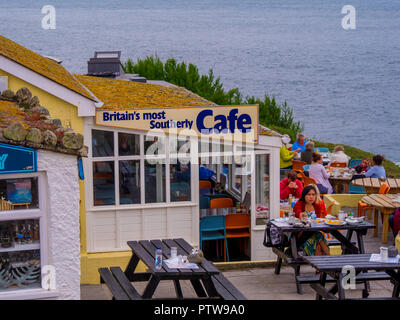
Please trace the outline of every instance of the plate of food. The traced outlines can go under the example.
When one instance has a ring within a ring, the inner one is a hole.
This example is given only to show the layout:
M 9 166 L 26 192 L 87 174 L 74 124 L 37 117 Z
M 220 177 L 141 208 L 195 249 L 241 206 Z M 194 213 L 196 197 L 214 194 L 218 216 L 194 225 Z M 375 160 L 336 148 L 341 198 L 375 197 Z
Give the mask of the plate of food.
M 350 224 L 359 224 L 364 222 L 364 217 L 357 218 L 351 217 L 349 217 L 345 219 L 346 222 Z
M 322 218 L 317 218 L 316 221 L 316 223 L 321 224 L 321 223 L 325 223 L 328 219 Z
M 341 220 L 329 220 L 329 219 L 325 221 L 326 224 L 331 225 L 342 225 L 346 224 L 346 222 Z

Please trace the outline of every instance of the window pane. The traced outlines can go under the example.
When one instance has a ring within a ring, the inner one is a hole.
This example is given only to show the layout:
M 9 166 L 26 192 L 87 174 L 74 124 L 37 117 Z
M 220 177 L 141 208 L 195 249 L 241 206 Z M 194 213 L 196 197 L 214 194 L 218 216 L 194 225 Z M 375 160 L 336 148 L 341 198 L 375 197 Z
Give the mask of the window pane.
M 144 140 L 144 151 L 145 155 L 154 155 L 165 154 L 165 137 L 163 136 L 159 136 L 145 135 Z
M 227 164 L 223 164 L 222 166 L 222 170 L 220 178 L 220 181 L 223 186 L 227 191 L 229 187 L 230 174 L 229 173 L 229 165 Z
M 0 211 L 12 210 L 29 209 L 39 208 L 38 191 L 38 177 L 34 177 L 30 178 L 8 179 L 0 180 Z
M 93 162 L 93 181 L 94 203 L 95 206 L 100 205 L 115 205 L 115 196 L 114 173 L 114 161 L 107 161 L 105 162 Z
M 95 157 L 101 157 L 114 156 L 114 133 L 109 131 L 92 130 L 92 156 Z
M 140 160 L 131 160 L 127 161 L 119 161 L 119 184 L 120 204 L 137 204 L 141 203 L 140 177 Z
M 140 155 L 140 137 L 139 135 L 123 133 L 118 133 L 118 144 L 119 156 L 134 155 Z
M 190 163 L 187 159 L 186 161 L 182 159 L 183 160 L 178 160 L 176 164 L 170 164 L 170 196 L 171 202 L 184 201 L 191 201 L 191 182 L 190 167 Z
M 150 160 L 146 160 L 145 163 L 145 202 L 150 203 L 165 202 L 165 171 L 165 164 L 160 163 L 152 164 Z
M 269 192 L 270 188 L 269 160 L 269 155 L 256 155 L 256 217 L 256 224 L 261 225 L 265 224 L 265 219 L 269 217 L 269 210 L 270 196 Z
M 0 252 L 0 281 L 1 279 L 0 291 L 7 291 L 11 289 L 25 289 L 40 288 L 41 281 L 40 277 L 41 273 L 40 260 L 40 244 L 39 220 L 16 220 L 0 222 L 0 241 L 1 245 Z
M 189 156 L 190 152 L 191 142 L 189 137 L 186 137 L 186 139 L 182 137 L 178 137 L 175 135 L 170 135 L 169 140 L 169 150 L 170 154 L 177 154 L 177 153 L 183 156 Z

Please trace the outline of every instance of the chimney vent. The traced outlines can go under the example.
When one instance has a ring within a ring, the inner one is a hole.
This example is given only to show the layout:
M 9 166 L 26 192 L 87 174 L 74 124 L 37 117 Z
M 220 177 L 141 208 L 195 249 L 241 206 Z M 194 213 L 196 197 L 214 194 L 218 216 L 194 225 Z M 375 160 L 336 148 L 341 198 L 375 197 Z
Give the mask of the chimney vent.
M 88 75 L 95 76 L 106 77 L 110 77 L 114 78 L 118 77 L 124 73 L 122 66 L 120 61 L 121 51 L 96 51 L 93 58 L 88 61 Z

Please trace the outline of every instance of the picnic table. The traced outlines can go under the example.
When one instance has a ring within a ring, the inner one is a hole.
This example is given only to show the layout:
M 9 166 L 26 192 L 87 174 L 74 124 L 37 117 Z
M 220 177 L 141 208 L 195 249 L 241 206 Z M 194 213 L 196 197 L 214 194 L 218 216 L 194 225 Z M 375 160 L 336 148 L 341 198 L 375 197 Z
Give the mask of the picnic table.
M 279 274 L 282 263 L 284 261 L 295 270 L 295 279 L 298 293 L 302 292 L 301 284 L 304 283 L 316 282 L 316 276 L 302 276 L 300 273 L 300 266 L 306 264 L 303 258 L 305 256 L 298 254 L 297 241 L 294 240 L 300 232 L 310 231 L 315 232 L 321 231 L 325 233 L 329 233 L 337 240 L 329 240 L 328 243 L 330 246 L 337 245 L 341 245 L 343 254 L 361 254 L 365 253 L 364 243 L 363 238 L 369 229 L 376 228 L 373 224 L 368 223 L 360 224 L 330 225 L 323 223 L 318 223 L 314 224 L 310 227 L 296 227 L 289 225 L 284 225 L 271 220 L 267 224 L 264 235 L 264 246 L 271 247 L 273 251 L 277 256 L 277 261 L 275 267 L 275 274 Z M 289 245 L 284 244 L 273 246 L 268 239 L 269 238 L 268 231 L 272 224 L 278 229 L 281 234 L 289 234 Z M 357 239 L 357 244 L 351 240 L 354 232 L 356 233 Z M 291 247 L 291 255 L 287 255 L 287 247 Z M 340 231 L 343 231 L 347 229 L 347 234 L 343 235 Z
M 364 197 L 360 200 L 374 208 L 374 225 L 377 227 L 378 225 L 378 212 L 380 211 L 383 215 L 382 243 L 387 243 L 388 239 L 389 223 L 388 224 L 389 216 L 396 208 L 400 207 L 400 202 L 395 201 L 398 196 L 391 194 L 382 195 L 384 194 L 371 194 Z M 374 231 L 374 237 L 377 237 L 377 228 Z
M 209 261 L 205 259 L 198 265 L 198 268 L 190 269 L 183 268 L 171 269 L 163 261 L 161 269 L 157 270 L 155 267 L 155 252 L 158 247 L 162 249 L 163 259 L 168 259 L 170 255 L 170 247 L 177 247 L 177 254 L 182 255 L 189 256 L 193 248 L 187 241 L 180 239 L 151 240 L 131 241 L 127 242 L 132 251 L 132 256 L 124 272 L 119 267 L 103 268 L 99 268 L 100 277 L 101 283 L 106 283 L 112 294 L 114 299 L 123 300 L 130 300 L 151 299 L 160 282 L 164 280 L 169 280 L 173 282 L 177 299 L 183 299 L 183 295 L 180 283 L 183 280 L 189 280 L 198 298 L 203 299 L 246 300 L 245 296 L 225 278 L 215 266 Z M 147 282 L 146 286 L 142 294 L 138 292 L 131 282 L 143 281 Z M 148 267 L 148 272 L 134 273 L 140 260 Z
M 329 178 L 329 180 L 336 193 L 340 193 L 339 187 L 342 186 L 344 187 L 344 192 L 346 195 L 349 191 L 349 185 L 351 181 L 352 177 L 352 175 L 348 176 L 343 176 L 343 175 L 335 177 L 335 176 L 330 175 Z
M 330 256 L 305 256 L 304 260 L 315 268 L 321 272 L 320 277 L 318 282 L 311 283 L 310 285 L 317 293 L 316 297 L 320 300 L 324 298 L 327 299 L 345 299 L 345 291 L 343 285 L 343 278 L 345 275 L 342 271 L 345 266 L 353 266 L 356 274 L 356 282 L 364 281 L 385 280 L 390 280 L 394 285 L 392 296 L 393 299 L 399 299 L 400 287 L 400 263 L 370 262 L 371 254 L 350 254 L 352 255 Z M 329 276 L 335 284 L 330 288 L 326 288 L 326 283 Z M 367 294 L 363 291 L 363 298 L 367 298 Z M 334 296 L 338 292 L 338 297 Z M 385 299 L 392 299 L 387 297 Z
M 387 184 L 390 188 L 389 193 L 392 194 L 400 193 L 400 179 L 387 178 L 382 180 L 378 178 L 369 178 L 365 177 L 367 178 L 362 178 L 353 180 L 352 183 L 355 186 L 363 186 L 365 189 L 366 193 L 378 193 L 380 188 L 382 184 Z

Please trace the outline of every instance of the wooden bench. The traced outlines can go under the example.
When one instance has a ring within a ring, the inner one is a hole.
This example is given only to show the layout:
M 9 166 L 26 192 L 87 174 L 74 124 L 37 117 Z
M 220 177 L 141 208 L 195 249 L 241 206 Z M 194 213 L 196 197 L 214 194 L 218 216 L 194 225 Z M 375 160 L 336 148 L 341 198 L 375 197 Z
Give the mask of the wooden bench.
M 112 294 L 114 300 L 142 300 L 141 296 L 129 281 L 120 267 L 111 267 L 110 269 L 106 268 L 99 268 L 98 270 L 100 274 L 100 282 L 105 283 Z
M 391 278 L 387 273 L 383 272 L 376 272 L 372 273 L 360 273 L 356 275 L 356 281 L 357 283 L 361 283 L 366 281 L 383 280 L 390 280 Z M 300 283 L 318 283 L 320 279 L 320 275 L 301 275 L 297 278 Z M 336 280 L 331 277 L 332 276 L 327 275 L 326 282 L 335 282 Z
M 227 279 L 221 274 L 219 274 L 212 276 L 211 279 L 215 287 L 217 292 L 223 300 L 247 300 L 245 296 Z

